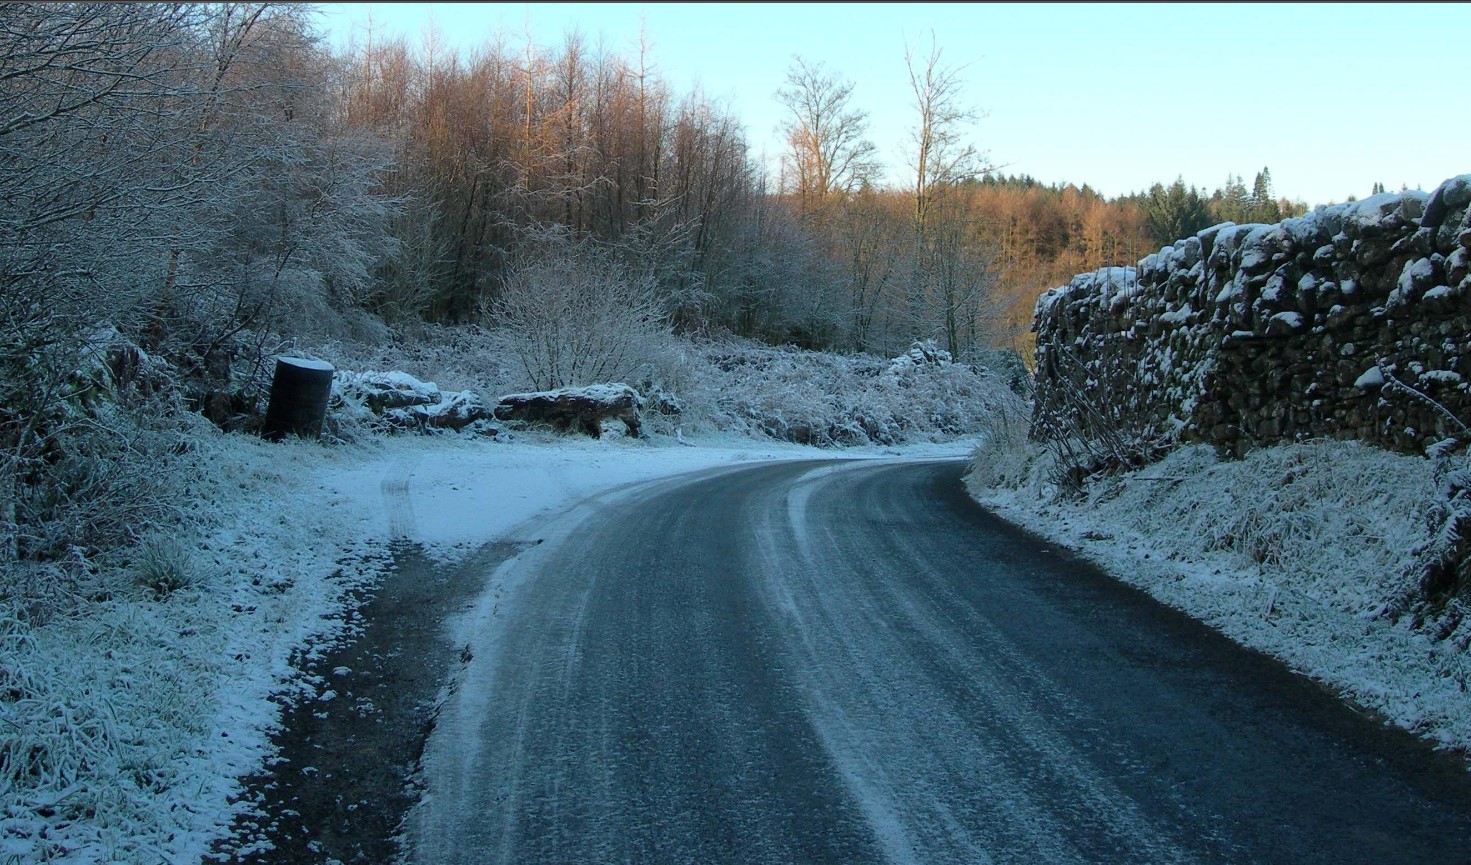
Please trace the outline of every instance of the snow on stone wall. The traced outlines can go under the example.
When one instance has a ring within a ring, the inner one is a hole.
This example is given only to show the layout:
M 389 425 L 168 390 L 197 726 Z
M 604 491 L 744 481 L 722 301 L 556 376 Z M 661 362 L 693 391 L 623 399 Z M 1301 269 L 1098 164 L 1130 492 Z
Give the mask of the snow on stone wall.
M 1448 180 L 1429 195 L 1419 192 L 1388 193 L 1329 207 L 1273 225 L 1218 225 L 1150 255 L 1133 268 L 1111 268 L 1076 276 L 1069 285 L 1048 291 L 1038 301 L 1035 318 L 1037 375 L 1032 434 L 1041 440 L 1074 423 L 1079 412 L 1124 417 L 1155 441 L 1209 443 L 1239 455 L 1255 446 L 1320 437 L 1361 440 L 1412 454 L 1464 433 L 1471 407 L 1471 174 Z M 1422 399 L 1395 385 L 1396 380 L 1431 398 Z

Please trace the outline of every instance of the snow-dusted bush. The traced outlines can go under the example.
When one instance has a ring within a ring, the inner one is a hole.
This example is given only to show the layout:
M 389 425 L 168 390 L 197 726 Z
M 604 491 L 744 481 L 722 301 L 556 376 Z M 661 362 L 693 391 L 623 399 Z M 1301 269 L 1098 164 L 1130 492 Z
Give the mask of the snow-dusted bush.
M 212 434 L 208 424 L 182 406 L 172 369 L 121 338 L 114 329 L 104 329 L 84 346 L 74 371 L 67 377 L 65 395 L 48 411 L 35 416 L 29 433 L 36 443 L 32 449 L 11 439 L 0 468 L 6 486 L 0 523 L 6 542 L 0 549 L 0 597 L 25 599 L 20 609 L 29 617 L 43 619 L 114 590 L 96 577 L 112 559 L 127 552 L 142 537 L 176 526 L 191 483 L 210 470 L 194 452 L 202 437 Z
M 1173 433 L 1162 433 L 1155 427 L 1152 413 L 1138 402 L 1113 399 L 1115 394 L 1136 392 L 1151 373 L 1148 365 L 1118 363 L 1091 370 L 1068 345 L 1052 346 L 1049 355 L 1051 372 L 1045 394 L 1046 404 L 1033 413 L 1031 436 L 1043 442 L 1048 450 L 1047 468 L 1050 483 L 1068 495 L 1082 495 L 1088 482 L 1114 473 L 1141 467 L 1163 456 L 1175 442 Z
M 1014 393 L 1010 398 L 1000 394 L 994 402 L 995 410 L 982 420 L 980 441 L 972 455 L 969 473 L 970 482 L 984 488 L 1001 487 L 1014 489 L 1020 487 L 1032 474 L 1034 451 L 1028 440 L 1030 421 L 1030 404 Z
M 499 394 L 525 389 L 529 383 L 511 355 L 505 353 L 504 341 L 490 330 L 474 325 L 449 326 L 419 323 L 399 325 L 382 339 L 367 341 L 340 340 L 314 345 L 303 355 L 312 354 L 329 360 L 340 370 L 395 370 L 423 381 L 438 383 L 448 390 L 472 390 L 486 394 Z
M 923 341 L 898 358 L 836 354 L 775 347 L 738 339 L 703 341 L 668 336 L 652 344 L 645 363 L 628 376 L 595 383 L 627 383 L 644 396 L 646 431 L 667 435 L 727 431 L 823 446 L 882 444 L 949 439 L 977 433 L 1024 410 L 1024 402 L 1013 390 L 1015 371 L 1005 364 L 999 374 L 981 365 L 953 362 L 946 351 Z M 314 350 L 340 368 L 401 370 L 437 391 L 431 381 L 488 395 L 526 390 L 526 375 L 510 367 L 500 337 L 478 328 L 426 328 L 411 340 L 402 335 L 390 344 L 373 346 L 337 343 Z M 381 418 L 366 406 L 367 396 L 351 373 L 340 373 L 333 390 L 342 396 L 341 410 L 332 413 L 338 438 L 382 427 Z M 371 388 L 388 387 L 376 379 Z
M 636 376 L 650 361 L 669 334 L 669 328 L 653 274 L 636 274 L 611 254 L 588 241 L 575 241 L 559 233 L 547 235 L 507 271 L 492 314 L 507 354 L 517 362 L 531 388 L 539 391 L 620 381 Z
M 774 348 L 736 339 L 711 343 L 682 343 L 656 363 L 653 383 L 672 391 L 685 406 L 680 418 L 687 431 L 727 430 L 822 446 L 882 444 L 953 439 L 979 432 L 1003 406 L 1014 405 L 1016 398 L 1002 380 L 983 369 L 952 362 L 943 351 L 921 345 L 900 358 L 886 359 L 868 355 L 847 356 L 788 348 Z

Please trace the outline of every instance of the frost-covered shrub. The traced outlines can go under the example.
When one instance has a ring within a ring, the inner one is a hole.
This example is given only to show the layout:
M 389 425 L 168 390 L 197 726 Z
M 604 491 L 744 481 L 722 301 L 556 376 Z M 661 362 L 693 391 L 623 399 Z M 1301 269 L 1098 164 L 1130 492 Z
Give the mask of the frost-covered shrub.
M 1160 432 L 1154 420 L 1154 407 L 1137 400 L 1115 399 L 1116 394 L 1139 392 L 1142 380 L 1151 375 L 1146 365 L 1121 363 L 1092 368 L 1068 346 L 1054 346 L 1049 353 L 1049 387 L 1035 392 L 1031 437 L 1044 443 L 1049 452 L 1050 483 L 1067 495 L 1081 495 L 1089 482 L 1108 475 L 1144 466 L 1164 456 L 1176 442 L 1174 432 Z
M 52 437 L 56 461 L 31 470 L 17 497 L 18 555 L 25 559 L 60 561 L 93 556 L 132 542 L 140 530 L 170 522 L 179 491 L 174 472 L 186 471 L 189 431 L 186 417 L 164 418 L 110 408 Z
M 891 360 L 886 371 L 891 376 L 913 376 L 916 371 L 928 368 L 942 369 L 953 364 L 953 358 L 949 351 L 940 348 L 934 340 L 917 340 L 905 353 Z
M 400 371 L 425 382 L 435 382 L 450 390 L 473 390 L 488 395 L 524 390 L 527 384 L 500 336 L 476 325 L 449 326 L 421 323 L 401 325 L 384 339 L 367 342 L 336 341 L 310 347 L 313 353 L 332 362 L 339 370 L 389 370 Z
M 767 346 L 736 340 L 702 344 L 682 343 L 655 367 L 656 383 L 675 393 L 687 407 L 680 418 L 688 430 L 722 429 L 821 446 L 881 444 L 950 439 L 978 432 L 1002 406 L 1014 404 L 1016 398 L 999 378 L 971 365 L 952 362 L 944 352 L 920 345 L 900 358 L 886 359 L 868 355 L 848 356 Z
M 172 370 L 109 330 L 89 343 L 69 381 L 67 398 L 33 420 L 34 447 L 12 444 L 0 473 L 8 488 L 0 518 L 7 541 L 0 549 L 0 596 L 25 598 L 18 610 L 42 620 L 75 604 L 106 596 L 113 588 L 96 577 L 113 557 L 123 555 L 143 536 L 181 524 L 191 484 L 212 469 L 197 451 L 215 433 L 208 423 L 182 405 Z
M 1032 375 L 1022 355 L 1015 350 L 1009 349 L 981 350 L 970 360 L 1003 379 L 1011 390 L 1018 395 L 1026 396 L 1031 393 L 1032 383 Z
M 1014 411 L 1019 399 L 1008 378 L 979 365 L 954 362 L 932 343 L 919 343 L 899 358 L 834 354 L 768 346 L 744 340 L 699 341 L 670 337 L 657 343 L 634 375 L 595 383 L 629 383 L 646 399 L 643 418 L 650 433 L 671 435 L 726 431 L 822 446 L 866 445 L 949 439 L 984 431 L 999 412 Z M 388 346 L 333 345 L 316 350 L 339 368 L 404 370 L 408 377 L 493 395 L 526 390 L 526 376 L 506 367 L 506 351 L 496 335 L 474 328 L 426 329 L 422 343 L 401 339 Z M 334 435 L 340 438 L 385 427 L 382 417 L 367 406 L 369 396 L 353 374 L 341 373 L 333 389 L 342 398 L 332 417 Z
M 156 536 L 143 542 L 139 547 L 133 566 L 133 575 L 138 585 L 160 598 L 166 597 L 177 591 L 197 586 L 202 580 L 200 570 L 187 548 L 176 538 L 168 536 Z
M 983 420 L 980 441 L 971 458 L 971 467 L 967 474 L 967 483 L 984 489 L 996 487 L 1019 489 L 1030 476 L 1035 452 L 1028 440 L 1030 421 L 1030 405 L 1020 396 L 1013 394 L 1010 399 L 1000 395 L 995 401 L 995 409 Z
M 554 233 L 541 238 L 531 252 L 508 268 L 492 314 L 507 355 L 516 361 L 531 389 L 538 391 L 624 381 L 641 373 L 670 333 L 653 274 L 634 272 L 608 252 L 587 241 L 575 241 L 564 234 Z

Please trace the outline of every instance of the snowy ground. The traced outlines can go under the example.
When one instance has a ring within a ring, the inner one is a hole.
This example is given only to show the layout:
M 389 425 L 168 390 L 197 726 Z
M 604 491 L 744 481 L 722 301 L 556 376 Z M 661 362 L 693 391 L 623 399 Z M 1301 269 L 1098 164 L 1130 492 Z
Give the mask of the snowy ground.
M 79 616 L 25 631 L 0 617 L 0 685 L 11 682 L 25 698 L 0 704 L 0 729 L 8 728 L 0 787 L 0 863 L 196 863 L 231 824 L 240 780 L 270 758 L 270 734 L 280 715 L 272 694 L 315 691 L 296 669 L 302 658 L 320 656 L 344 630 L 344 603 L 350 589 L 378 579 L 389 563 L 389 540 L 419 542 L 435 557 L 448 562 L 488 540 L 514 540 L 534 530 L 539 518 L 619 485 L 722 464 L 783 459 L 965 455 L 965 444 L 822 450 L 735 437 L 686 444 L 670 440 L 587 439 L 524 435 L 512 443 L 445 437 L 379 439 L 365 445 L 269 444 L 246 436 L 215 436 L 206 455 L 223 469 L 194 505 L 213 511 L 208 535 L 185 539 L 197 582 L 165 597 L 125 592 Z
M 646 442 L 617 437 L 595 440 L 578 437 L 532 440 L 523 435 L 515 444 L 494 444 L 451 437 L 430 439 L 404 438 L 386 440 L 371 460 L 332 470 L 323 480 L 334 496 L 358 505 L 356 533 L 363 537 L 413 541 L 438 558 L 448 561 L 489 540 L 519 540 L 518 525 L 534 517 L 555 511 L 583 498 L 623 484 L 724 464 L 767 460 L 893 456 L 965 456 L 967 444 L 905 446 L 885 448 L 820 449 L 734 436 L 681 445 L 666 438 Z
M 1454 609 L 1426 610 L 1419 603 L 1419 579 L 1425 556 L 1446 516 L 1434 509 L 1443 500 L 1432 460 L 1393 454 L 1353 442 L 1314 442 L 1258 450 L 1239 461 L 1217 461 L 1209 447 L 1185 447 L 1153 466 L 1093 485 L 1085 502 L 1053 501 L 1043 483 L 1016 482 L 1015 454 L 978 452 L 977 461 L 1011 465 L 1011 483 L 985 487 L 980 478 L 997 478 L 996 471 L 976 471 L 970 477 L 973 496 L 1002 516 L 1081 553 L 1113 575 L 1215 627 L 1239 643 L 1274 656 L 1391 722 L 1464 754 L 1471 745 L 1471 666 L 1467 657 L 1468 624 Z
M 820 450 L 741 437 L 706 439 L 691 447 L 667 438 L 594 440 L 524 435 L 509 443 L 451 437 L 371 439 L 363 445 L 269 444 L 246 436 L 215 436 L 200 448 L 218 468 L 193 505 L 211 511 L 210 531 L 186 540 L 197 582 L 164 597 L 125 592 L 89 607 L 88 614 L 28 630 L 0 615 L 0 687 L 24 698 L 0 703 L 0 863 L 195 863 L 231 822 L 239 781 L 270 759 L 270 734 L 280 714 L 272 694 L 316 692 L 296 669 L 303 656 L 319 657 L 344 630 L 344 603 L 350 589 L 376 580 L 389 564 L 388 541 L 414 541 L 445 562 L 489 540 L 529 540 L 541 519 L 590 495 L 642 480 L 724 464 L 779 459 L 965 455 L 970 444 Z M 1082 505 L 1045 504 L 1032 489 L 980 492 L 983 501 L 1011 519 L 1082 551 L 1123 579 L 1324 681 L 1395 722 L 1454 748 L 1471 746 L 1471 710 L 1464 633 L 1437 634 L 1383 613 L 1413 587 L 1416 565 L 1433 528 L 1423 508 L 1436 484 L 1426 460 L 1331 444 L 1270 450 L 1238 463 L 1219 463 L 1198 449 L 1185 449 L 1156 466 L 1100 488 Z

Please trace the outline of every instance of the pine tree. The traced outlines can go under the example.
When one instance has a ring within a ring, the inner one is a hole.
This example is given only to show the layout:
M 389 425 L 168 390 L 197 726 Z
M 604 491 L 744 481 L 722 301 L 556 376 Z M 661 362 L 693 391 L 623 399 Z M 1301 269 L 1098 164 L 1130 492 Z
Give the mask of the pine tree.
M 1168 188 L 1156 183 L 1140 203 L 1145 228 L 1156 242 L 1162 245 L 1172 244 L 1175 240 L 1191 236 L 1214 223 L 1213 216 L 1207 202 L 1194 187 L 1186 187 L 1181 176 Z
M 1270 172 L 1265 166 L 1256 176 L 1250 197 L 1247 217 L 1250 222 L 1273 223 L 1280 221 L 1283 215 L 1273 193 Z
M 1218 222 L 1244 223 L 1250 221 L 1248 217 L 1250 198 L 1242 178 L 1233 174 L 1228 176 L 1225 186 L 1215 191 L 1211 198 L 1210 204 L 1213 215 Z

